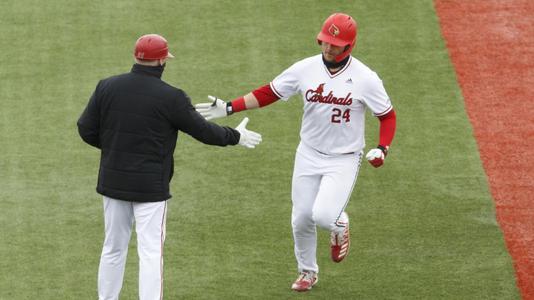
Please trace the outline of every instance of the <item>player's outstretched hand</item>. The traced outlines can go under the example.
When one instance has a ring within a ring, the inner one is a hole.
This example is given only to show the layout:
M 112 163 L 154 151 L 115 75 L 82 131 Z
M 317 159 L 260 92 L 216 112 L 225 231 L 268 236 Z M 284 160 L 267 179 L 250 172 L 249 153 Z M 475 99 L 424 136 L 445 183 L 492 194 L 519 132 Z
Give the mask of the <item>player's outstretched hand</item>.
M 376 168 L 377 168 L 383 165 L 386 155 L 387 152 L 379 148 L 376 148 L 372 149 L 367 153 L 366 158 L 369 162 L 372 165 Z
M 253 131 L 248 130 L 245 128 L 250 118 L 246 117 L 241 121 L 241 122 L 235 129 L 240 132 L 239 146 L 240 145 L 241 145 L 248 148 L 255 148 L 255 146 L 259 144 L 262 140 L 262 138 L 260 134 Z
M 207 120 L 210 120 L 227 116 L 227 104 L 224 100 L 211 96 L 207 97 L 213 102 L 209 103 L 200 103 L 195 105 L 195 109 Z

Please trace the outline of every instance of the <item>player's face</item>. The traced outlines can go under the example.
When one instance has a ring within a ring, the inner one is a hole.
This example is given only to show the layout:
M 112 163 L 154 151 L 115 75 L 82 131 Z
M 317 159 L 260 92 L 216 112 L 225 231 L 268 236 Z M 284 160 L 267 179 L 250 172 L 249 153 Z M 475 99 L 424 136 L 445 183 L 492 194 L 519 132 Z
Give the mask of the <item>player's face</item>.
M 344 47 L 342 46 L 336 46 L 322 41 L 321 46 L 322 52 L 324 57 L 326 61 L 331 62 L 335 62 L 335 57 L 343 53 Z

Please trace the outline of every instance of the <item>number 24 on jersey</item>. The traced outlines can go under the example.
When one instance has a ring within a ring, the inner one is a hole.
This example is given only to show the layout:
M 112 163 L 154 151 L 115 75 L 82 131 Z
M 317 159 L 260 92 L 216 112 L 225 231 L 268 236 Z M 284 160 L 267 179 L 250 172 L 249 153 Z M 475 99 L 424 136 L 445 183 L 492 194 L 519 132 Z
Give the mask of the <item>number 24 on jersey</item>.
M 333 113 L 331 117 L 331 122 L 334 123 L 341 123 L 343 120 L 348 123 L 349 121 L 350 123 L 350 109 L 345 109 L 343 112 L 342 110 L 337 108 L 334 108 L 332 109 Z

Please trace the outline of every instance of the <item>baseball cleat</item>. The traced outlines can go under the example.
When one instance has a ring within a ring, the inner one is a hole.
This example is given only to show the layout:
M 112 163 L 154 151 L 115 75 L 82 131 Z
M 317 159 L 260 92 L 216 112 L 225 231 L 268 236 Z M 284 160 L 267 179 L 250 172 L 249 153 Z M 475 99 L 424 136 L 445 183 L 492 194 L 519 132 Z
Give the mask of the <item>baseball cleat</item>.
M 303 292 L 311 290 L 314 285 L 318 282 L 318 276 L 316 272 L 310 271 L 304 271 L 300 272 L 299 276 L 296 280 L 292 285 L 292 290 L 300 292 Z
M 331 232 L 331 257 L 334 262 L 338 263 L 342 261 L 348 254 L 350 246 L 349 220 L 348 215 L 343 211 L 345 221 L 347 222 L 342 222 L 338 221 L 338 224 L 343 224 L 345 226 L 343 231 L 338 233 L 334 232 Z

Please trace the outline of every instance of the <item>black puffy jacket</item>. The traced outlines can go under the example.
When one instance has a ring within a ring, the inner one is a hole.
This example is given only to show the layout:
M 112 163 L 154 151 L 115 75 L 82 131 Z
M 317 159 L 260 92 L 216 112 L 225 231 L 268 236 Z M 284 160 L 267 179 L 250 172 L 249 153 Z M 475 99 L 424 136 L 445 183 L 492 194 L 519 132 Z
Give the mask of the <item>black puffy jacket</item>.
M 179 131 L 183 131 L 204 144 L 224 146 L 237 144 L 240 136 L 239 132 L 229 127 L 222 127 L 207 121 L 195 111 L 188 96 L 182 90 L 172 87 L 160 79 L 164 67 L 152 67 L 135 64 L 130 73 L 114 76 L 100 81 L 77 123 L 80 136 L 87 143 L 101 149 L 101 157 L 97 188 L 98 193 L 112 198 L 129 201 L 144 202 L 164 201 L 170 198 L 169 183 L 173 174 L 173 155 Z

